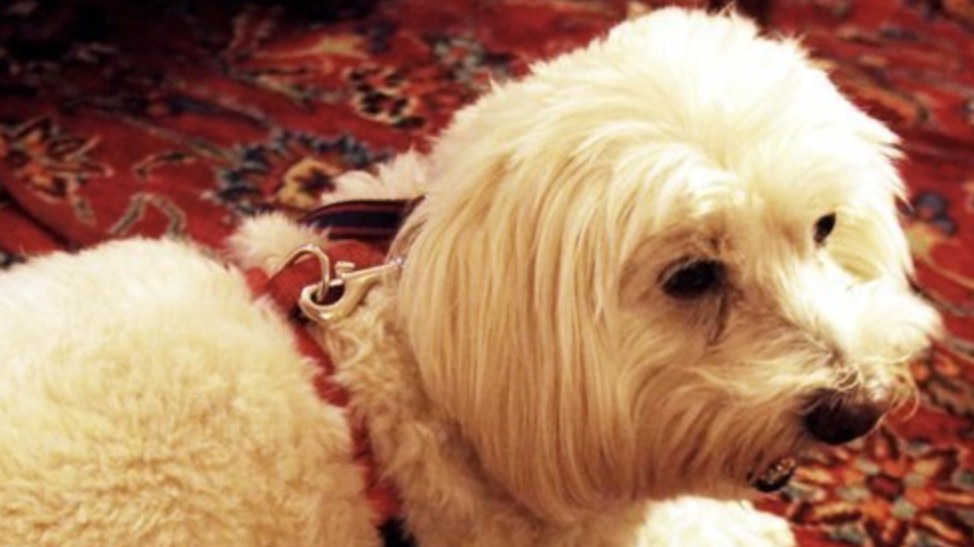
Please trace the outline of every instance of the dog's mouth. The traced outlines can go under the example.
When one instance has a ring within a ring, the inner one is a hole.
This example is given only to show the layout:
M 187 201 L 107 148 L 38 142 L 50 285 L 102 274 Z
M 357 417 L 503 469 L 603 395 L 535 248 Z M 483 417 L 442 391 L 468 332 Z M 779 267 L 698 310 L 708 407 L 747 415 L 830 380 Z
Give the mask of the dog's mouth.
M 773 461 L 759 474 L 755 475 L 754 473 L 749 474 L 748 481 L 751 486 L 762 493 L 771 493 L 779 491 L 786 486 L 794 474 L 797 467 L 797 463 L 795 459 L 788 456 L 784 456 Z

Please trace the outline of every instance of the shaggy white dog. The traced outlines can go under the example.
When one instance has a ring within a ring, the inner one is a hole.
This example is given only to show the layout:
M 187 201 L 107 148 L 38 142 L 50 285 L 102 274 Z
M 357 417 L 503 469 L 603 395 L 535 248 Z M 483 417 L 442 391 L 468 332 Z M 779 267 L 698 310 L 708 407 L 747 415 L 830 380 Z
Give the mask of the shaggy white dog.
M 357 173 L 347 180 L 366 188 L 427 195 L 396 240 L 391 256 L 405 260 L 398 273 L 375 288 L 352 316 L 327 328 L 310 327 L 338 362 L 338 380 L 352 393 L 351 416 L 367 423 L 380 471 L 397 487 L 408 527 L 421 547 L 492 546 L 787 545 L 793 542 L 785 524 L 736 500 L 784 486 L 792 469 L 789 458 L 815 442 L 841 443 L 864 434 L 911 389 L 904 362 L 925 347 L 938 319 L 909 289 L 910 259 L 894 205 L 903 188 L 893 165 L 896 137 L 844 99 L 795 42 L 765 40 L 743 19 L 668 9 L 619 26 L 603 40 L 535 68 L 523 81 L 505 84 L 459 114 L 428 157 L 408 154 L 373 177 Z M 380 543 L 351 451 L 348 416 L 319 400 L 311 386 L 314 366 L 299 352 L 280 312 L 268 300 L 253 300 L 239 267 L 276 267 L 293 248 L 322 236 L 275 216 L 249 222 L 232 240 L 237 267 L 227 267 L 184 243 L 135 240 L 35 260 L 0 277 L 0 546 L 374 546 Z

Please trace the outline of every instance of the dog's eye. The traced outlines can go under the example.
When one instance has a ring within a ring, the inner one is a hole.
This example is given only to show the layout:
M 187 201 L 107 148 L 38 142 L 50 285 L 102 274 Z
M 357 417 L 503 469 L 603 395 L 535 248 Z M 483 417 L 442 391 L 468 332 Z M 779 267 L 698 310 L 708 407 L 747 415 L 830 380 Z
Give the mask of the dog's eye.
M 687 263 L 679 267 L 671 274 L 667 276 L 663 284 L 664 291 L 671 296 L 680 299 L 694 299 L 705 295 L 717 287 L 721 282 L 723 275 L 723 265 L 718 262 L 710 260 L 700 260 Z
M 818 219 L 815 224 L 814 233 L 814 239 L 817 244 L 823 244 L 824 242 L 834 229 L 836 222 L 836 213 L 830 213 Z

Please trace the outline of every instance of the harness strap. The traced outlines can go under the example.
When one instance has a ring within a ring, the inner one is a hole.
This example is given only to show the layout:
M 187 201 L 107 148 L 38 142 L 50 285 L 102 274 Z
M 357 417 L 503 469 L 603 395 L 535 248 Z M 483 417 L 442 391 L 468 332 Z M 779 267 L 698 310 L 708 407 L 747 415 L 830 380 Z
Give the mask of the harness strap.
M 418 201 L 358 201 L 329 205 L 310 212 L 299 221 L 303 224 L 328 233 L 328 238 L 334 243 L 326 249 L 333 265 L 341 261 L 351 262 L 358 268 L 369 268 L 383 263 L 385 252 L 399 227 Z M 292 327 L 298 349 L 316 364 L 320 372 L 314 377 L 314 386 L 321 399 L 340 408 L 347 408 L 350 399 L 347 391 L 334 380 L 335 364 L 314 339 L 307 327 L 309 322 L 297 305 L 304 287 L 318 283 L 321 278 L 318 261 L 301 259 L 271 276 L 256 267 L 245 272 L 247 281 L 255 297 L 268 297 L 286 316 Z M 365 495 L 373 508 L 375 523 L 387 547 L 408 547 L 414 544 L 404 529 L 399 499 L 393 487 L 379 476 L 369 442 L 366 424 L 347 412 L 353 443 L 353 457 L 365 474 Z
M 302 315 L 297 303 L 302 288 L 317 282 L 320 277 L 316 261 L 301 261 L 272 276 L 258 269 L 251 269 L 246 272 L 247 281 L 253 294 L 258 297 L 265 296 L 271 299 L 288 318 L 299 351 L 314 362 L 319 372 L 314 378 L 314 388 L 322 400 L 341 408 L 348 408 L 349 394 L 341 385 L 334 381 L 335 364 L 314 339 L 307 328 L 308 322 Z M 398 499 L 393 488 L 378 475 L 369 443 L 366 425 L 349 413 L 353 447 L 353 458 L 362 468 L 365 474 L 366 496 L 373 507 L 377 527 L 397 518 L 400 512 Z M 330 248 L 328 252 L 338 260 L 346 260 L 363 265 L 381 263 L 382 254 L 364 244 L 344 243 Z

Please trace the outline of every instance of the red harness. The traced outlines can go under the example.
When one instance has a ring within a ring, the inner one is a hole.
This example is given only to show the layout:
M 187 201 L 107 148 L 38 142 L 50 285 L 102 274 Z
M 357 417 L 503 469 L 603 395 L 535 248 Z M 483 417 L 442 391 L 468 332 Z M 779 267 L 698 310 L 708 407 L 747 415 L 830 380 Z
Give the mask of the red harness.
M 327 354 L 312 337 L 307 328 L 308 323 L 298 307 L 298 302 L 302 288 L 318 283 L 321 277 L 318 261 L 303 260 L 286 267 L 271 277 L 260 269 L 251 269 L 246 272 L 246 278 L 254 296 L 258 298 L 267 296 L 285 313 L 295 335 L 295 340 L 300 351 L 314 361 L 320 372 L 315 378 L 315 389 L 323 401 L 345 409 L 349 402 L 349 393 L 333 379 L 335 365 Z M 365 475 L 366 487 L 365 494 L 374 509 L 376 525 L 380 527 L 397 519 L 401 513 L 398 499 L 392 487 L 378 475 L 369 443 L 366 425 L 349 414 L 352 435 L 354 460 L 361 466 Z M 356 242 L 342 242 L 326 249 L 333 265 L 340 261 L 351 261 L 359 268 L 371 267 L 383 263 L 384 255 L 380 250 L 367 244 Z

